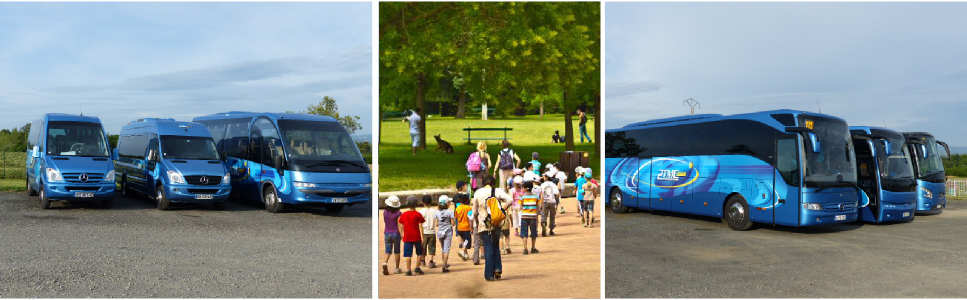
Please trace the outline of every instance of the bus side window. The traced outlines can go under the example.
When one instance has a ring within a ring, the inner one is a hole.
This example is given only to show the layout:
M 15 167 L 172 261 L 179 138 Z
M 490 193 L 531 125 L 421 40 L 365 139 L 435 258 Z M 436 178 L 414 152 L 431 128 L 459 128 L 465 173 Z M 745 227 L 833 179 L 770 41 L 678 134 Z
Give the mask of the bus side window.
M 799 158 L 796 145 L 796 140 L 793 138 L 778 138 L 776 144 L 776 167 L 785 182 L 791 186 L 799 186 Z

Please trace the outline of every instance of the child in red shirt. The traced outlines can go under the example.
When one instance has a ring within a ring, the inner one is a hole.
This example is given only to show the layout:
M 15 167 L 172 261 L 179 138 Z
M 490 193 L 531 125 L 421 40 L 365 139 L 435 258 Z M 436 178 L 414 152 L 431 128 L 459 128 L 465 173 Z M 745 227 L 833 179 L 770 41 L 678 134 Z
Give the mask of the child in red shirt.
M 413 276 L 413 271 L 420 275 L 424 274 L 417 263 L 415 270 L 411 269 L 412 254 L 414 249 L 419 260 L 422 260 L 423 255 L 422 246 L 422 223 L 426 222 L 421 214 L 415 210 L 417 203 L 417 198 L 413 196 L 408 196 L 406 203 L 407 210 L 399 217 L 399 227 L 402 234 L 403 248 L 403 256 L 406 260 L 407 271 L 404 275 L 409 276 Z

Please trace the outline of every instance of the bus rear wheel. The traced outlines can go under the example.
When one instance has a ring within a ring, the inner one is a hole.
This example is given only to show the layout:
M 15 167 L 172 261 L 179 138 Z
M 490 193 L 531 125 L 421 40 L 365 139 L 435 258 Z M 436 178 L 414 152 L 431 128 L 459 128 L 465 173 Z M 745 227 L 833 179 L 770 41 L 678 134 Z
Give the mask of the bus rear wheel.
M 729 197 L 723 210 L 723 221 L 728 224 L 731 229 L 738 231 L 742 231 L 750 229 L 752 227 L 752 223 L 750 220 L 750 212 L 747 204 L 744 198 L 740 195 L 734 195 Z
M 624 213 L 628 212 L 629 208 L 623 205 L 623 201 L 620 189 L 616 188 L 612 190 L 610 200 L 611 208 L 614 213 Z
M 277 195 L 277 193 L 273 187 L 269 187 L 264 190 L 263 196 L 263 201 L 265 205 L 266 210 L 271 213 L 278 213 L 283 211 L 284 205 L 280 200 Z

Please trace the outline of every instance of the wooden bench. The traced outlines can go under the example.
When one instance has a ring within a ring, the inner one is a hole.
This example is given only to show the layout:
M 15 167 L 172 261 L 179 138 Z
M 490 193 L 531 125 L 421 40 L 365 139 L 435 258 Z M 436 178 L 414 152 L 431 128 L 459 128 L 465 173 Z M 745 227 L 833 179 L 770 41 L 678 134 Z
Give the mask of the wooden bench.
M 512 138 L 507 137 L 507 132 L 513 130 L 513 128 L 506 127 L 500 128 L 475 128 L 468 127 L 466 128 L 462 129 L 468 133 L 467 138 L 463 138 L 468 144 L 472 144 L 472 140 L 509 140 Z M 471 133 L 474 131 L 503 131 L 503 138 L 497 137 L 484 137 L 472 138 Z

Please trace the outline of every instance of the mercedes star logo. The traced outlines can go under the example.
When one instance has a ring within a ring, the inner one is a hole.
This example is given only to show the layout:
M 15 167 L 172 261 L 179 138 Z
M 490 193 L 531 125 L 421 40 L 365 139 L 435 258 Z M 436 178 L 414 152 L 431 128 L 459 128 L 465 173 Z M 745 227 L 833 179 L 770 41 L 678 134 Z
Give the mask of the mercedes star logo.
M 341 169 L 340 168 L 336 168 L 337 173 L 338 172 L 341 172 Z
M 86 182 L 89 178 L 87 174 L 85 173 L 80 175 L 80 179 L 82 182 Z
M 203 184 L 208 184 L 209 180 L 207 177 L 208 176 L 203 176 L 200 178 L 200 182 Z

